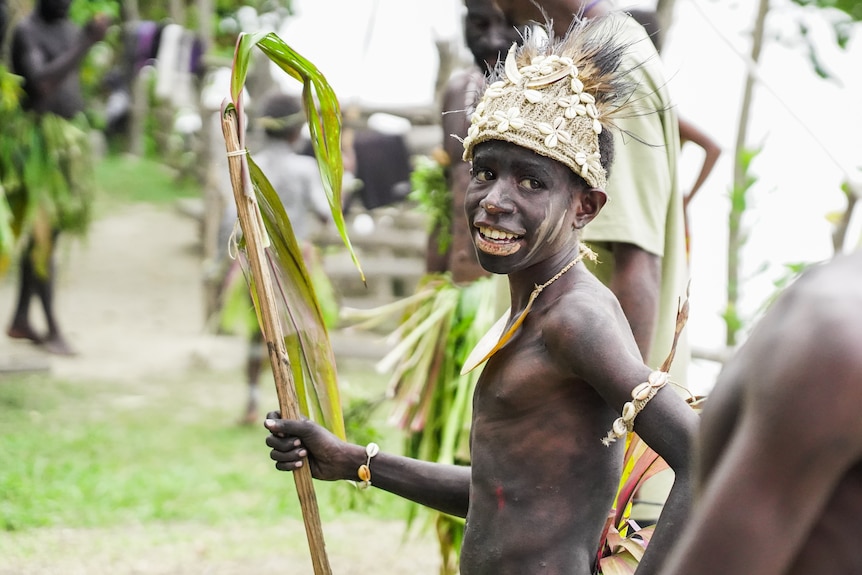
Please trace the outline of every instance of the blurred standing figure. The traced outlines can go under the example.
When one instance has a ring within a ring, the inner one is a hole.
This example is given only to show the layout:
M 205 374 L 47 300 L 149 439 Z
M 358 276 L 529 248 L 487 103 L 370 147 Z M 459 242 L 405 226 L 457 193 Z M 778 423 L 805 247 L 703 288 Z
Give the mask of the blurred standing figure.
M 470 121 L 467 112 L 484 88 L 486 75 L 496 67 L 499 58 L 506 54 L 512 44 L 521 40 L 518 28 L 509 24 L 493 0 L 465 0 L 466 13 L 464 24 L 465 42 L 474 59 L 474 65 L 454 73 L 446 85 L 442 106 L 443 149 L 448 163 L 446 177 L 451 197 L 451 243 L 446 253 L 440 254 L 435 241 L 430 245 L 428 271 L 435 272 L 451 271 L 454 283 L 468 282 L 489 275 L 478 262 L 464 208 L 466 189 L 470 181 L 470 163 L 462 160 L 463 150 L 462 140 L 466 137 Z
M 34 10 L 12 30 L 11 49 L 12 71 L 23 77 L 25 96 L 22 103 L 24 109 L 34 112 L 39 116 L 52 114 L 66 120 L 73 120 L 84 111 L 85 105 L 80 83 L 79 69 L 90 48 L 104 38 L 109 22 L 106 16 L 97 16 L 82 29 L 69 20 L 68 15 L 71 0 L 37 0 Z M 20 263 L 20 283 L 18 300 L 12 321 L 7 331 L 9 337 L 27 339 L 40 344 L 45 350 L 55 354 L 72 355 L 74 351 L 61 333 L 54 312 L 54 249 L 62 225 L 53 217 L 50 227 L 38 243 L 32 232 Z M 48 331 L 44 337 L 35 331 L 29 320 L 29 305 L 32 297 L 38 297 L 43 305 Z M 48 249 L 45 270 L 36 265 L 36 250 Z M 75 170 L 64 170 L 63 166 L 56 167 L 64 172 L 61 177 L 67 178 Z M 28 194 L 38 193 L 28 189 Z M 71 188 L 76 182 L 69 182 Z
M 661 574 L 666 575 L 749 573 L 760 575 L 806 575 L 819 572 L 862 573 L 862 555 L 853 525 L 862 512 L 862 421 L 858 407 L 862 401 L 862 251 L 811 268 L 782 294 L 753 331 L 747 342 L 723 369 L 703 409 L 700 437 L 696 445 L 696 501 L 692 517 Z
M 711 173 L 721 153 L 721 149 L 716 141 L 685 117 L 678 116 L 680 144 L 684 146 L 688 141 L 703 149 L 704 157 L 697 178 L 684 197 L 685 230 L 686 240 L 686 253 L 690 258 L 691 242 L 691 236 L 688 213 L 688 208 L 691 201 Z M 633 9 L 628 12 L 645 28 L 657 50 L 661 54 L 664 39 L 655 10 Z

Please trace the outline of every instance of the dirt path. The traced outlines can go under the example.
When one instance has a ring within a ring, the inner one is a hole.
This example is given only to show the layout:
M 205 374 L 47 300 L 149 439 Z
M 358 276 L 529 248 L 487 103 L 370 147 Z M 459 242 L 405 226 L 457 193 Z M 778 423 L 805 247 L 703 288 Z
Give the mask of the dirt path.
M 73 240 L 62 244 L 59 255 L 57 313 L 67 337 L 80 355 L 70 358 L 46 355 L 28 342 L 0 338 L 0 360 L 7 364 L 14 362 L 22 367 L 43 365 L 59 376 L 74 378 L 108 378 L 125 380 L 186 369 L 195 361 L 203 361 L 215 367 L 228 367 L 241 361 L 242 349 L 233 338 L 212 336 L 204 330 L 204 310 L 201 293 L 201 262 L 196 223 L 172 208 L 142 204 L 126 207 L 113 215 L 95 222 L 85 243 Z M 7 276 L 0 285 L 0 297 L 3 326 L 8 325 L 15 294 L 15 276 Z M 34 305 L 30 312 L 35 323 L 42 321 L 41 309 Z
M 0 336 L 0 371 L 28 368 L 46 369 L 56 376 L 77 380 L 106 380 L 129 383 L 159 376 L 175 376 L 195 369 L 240 370 L 245 347 L 236 337 L 210 335 L 204 328 L 201 262 L 197 222 L 170 207 L 130 206 L 94 223 L 87 243 L 72 242 L 65 245 L 59 263 L 58 315 L 68 338 L 80 354 L 70 358 L 47 355 L 29 343 Z M 113 530 L 45 529 L 1 534 L 10 550 L 38 549 L 37 560 L 16 561 L 15 556 L 0 558 L 0 575 L 88 574 L 139 575 L 197 574 L 234 575 L 268 572 L 308 575 L 312 573 L 301 522 L 287 520 L 271 533 L 260 533 L 259 525 L 222 527 L 171 525 L 147 525 Z M 437 574 L 439 567 L 436 545 L 430 536 L 404 539 L 404 522 L 360 517 L 326 525 L 327 547 L 335 575 Z M 15 297 L 15 276 L 8 275 L 0 281 L 0 326 L 7 327 Z M 41 310 L 34 310 L 34 320 L 41 321 Z

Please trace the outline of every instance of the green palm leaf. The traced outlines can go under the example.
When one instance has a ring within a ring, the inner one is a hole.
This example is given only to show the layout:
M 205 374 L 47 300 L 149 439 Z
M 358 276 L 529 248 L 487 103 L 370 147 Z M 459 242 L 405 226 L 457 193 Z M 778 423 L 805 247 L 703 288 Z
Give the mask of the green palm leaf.
M 250 177 L 270 243 L 266 253 L 274 290 L 280 304 L 279 314 L 291 371 L 302 413 L 322 423 L 340 437 L 346 438 L 335 367 L 335 358 L 330 344 L 324 317 L 312 283 L 311 276 L 301 256 L 301 249 L 296 240 L 287 214 L 277 194 L 259 167 L 249 158 L 248 162 Z
M 238 40 L 234 56 L 231 84 L 231 98 L 238 112 L 242 116 L 242 94 L 248 69 L 251 51 L 256 45 L 281 69 L 303 84 L 302 97 L 315 154 L 335 225 L 364 283 L 365 278 L 348 236 L 342 210 L 341 191 L 343 168 L 341 153 L 341 117 L 340 106 L 332 88 L 319 70 L 310 62 L 296 52 L 275 34 L 259 32 L 254 34 L 242 34 Z
M 275 191 L 259 167 L 248 157 L 248 182 L 255 197 L 265 232 L 266 260 L 278 305 L 287 356 L 300 410 L 305 415 L 320 422 L 344 439 L 345 432 L 335 370 L 335 360 L 331 347 L 323 314 L 312 284 L 311 276 L 304 262 L 289 219 Z M 242 96 L 252 49 L 259 47 L 278 67 L 303 84 L 302 98 L 311 134 L 311 140 L 334 223 L 363 280 L 364 276 L 348 236 L 341 206 L 341 185 L 343 174 L 341 151 L 341 116 L 339 103 L 331 87 L 318 69 L 272 33 L 242 34 L 238 39 L 234 56 L 231 88 L 232 109 L 237 113 L 239 125 L 244 125 Z M 244 135 L 239 132 L 240 145 L 244 147 Z M 252 284 L 256 279 L 246 274 Z
M 364 276 L 348 238 L 341 208 L 341 184 L 343 173 L 341 154 L 341 117 L 338 102 L 329 84 L 317 69 L 273 34 L 258 34 L 239 36 L 235 50 L 231 83 L 231 102 L 223 105 L 222 118 L 234 197 L 243 234 L 239 244 L 242 260 L 251 272 L 246 274 L 271 362 L 282 415 L 293 419 L 303 415 L 316 419 L 342 438 L 346 436 L 335 372 L 335 362 L 323 314 L 290 221 L 277 194 L 266 177 L 245 150 L 242 96 L 252 47 L 257 46 L 283 70 L 303 83 L 303 102 L 310 128 L 316 158 L 335 224 L 363 280 Z M 331 575 L 311 473 L 307 465 L 293 473 L 303 515 L 315 575 Z

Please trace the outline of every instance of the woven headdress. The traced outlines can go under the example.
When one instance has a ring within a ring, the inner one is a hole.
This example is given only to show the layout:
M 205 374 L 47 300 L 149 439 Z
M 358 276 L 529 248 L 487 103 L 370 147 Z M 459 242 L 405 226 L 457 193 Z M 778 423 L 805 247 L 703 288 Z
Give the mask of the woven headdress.
M 563 40 L 556 41 L 550 23 L 547 27 L 547 39 L 528 31 L 522 46 L 512 45 L 503 64 L 495 69 L 481 98 L 471 116 L 471 124 L 464 142 L 464 161 L 472 161 L 474 146 L 489 140 L 503 140 L 523 147 L 562 163 L 579 175 L 592 187 L 604 189 L 607 179 L 607 170 L 603 167 L 599 144 L 599 136 L 603 130 L 613 127 L 612 117 L 633 88 L 620 69 L 620 61 L 627 47 L 614 40 L 615 27 L 604 19 L 576 19 Z

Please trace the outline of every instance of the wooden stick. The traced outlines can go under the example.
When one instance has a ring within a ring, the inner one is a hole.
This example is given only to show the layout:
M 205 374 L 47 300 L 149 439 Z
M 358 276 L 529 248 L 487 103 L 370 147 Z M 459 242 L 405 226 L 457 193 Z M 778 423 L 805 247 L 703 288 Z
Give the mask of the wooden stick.
M 301 414 L 286 349 L 263 243 L 266 231 L 262 229 L 258 203 L 248 183 L 248 167 L 244 151 L 240 144 L 237 113 L 235 109 L 227 109 L 222 118 L 222 127 L 225 139 L 232 185 L 239 221 L 246 244 L 246 248 L 257 297 L 258 313 L 271 364 L 282 417 L 299 420 Z M 315 575 L 331 575 L 310 468 L 307 463 L 293 472 L 309 545 Z

